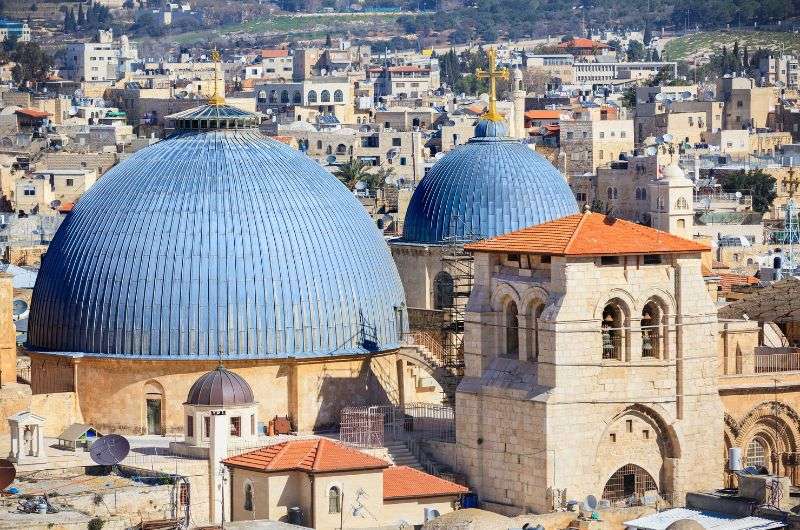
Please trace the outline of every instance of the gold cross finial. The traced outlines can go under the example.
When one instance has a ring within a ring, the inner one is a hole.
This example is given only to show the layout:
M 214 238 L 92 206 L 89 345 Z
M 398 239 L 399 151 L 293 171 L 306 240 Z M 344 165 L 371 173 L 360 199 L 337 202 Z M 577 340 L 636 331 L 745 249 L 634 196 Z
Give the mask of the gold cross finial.
M 219 65 L 222 57 L 216 47 L 211 51 L 211 58 L 214 64 L 214 91 L 212 95 L 209 99 L 209 105 L 220 106 L 225 104 L 224 94 L 220 95 L 218 90 L 219 80 Z
M 490 121 L 497 122 L 502 121 L 502 116 L 497 112 L 496 103 L 496 80 L 499 79 L 509 80 L 509 70 L 506 68 L 496 68 L 496 59 L 497 55 L 495 47 L 490 47 L 487 52 L 488 60 L 488 70 L 480 69 L 475 70 L 477 79 L 489 79 L 490 84 L 489 105 L 487 110 L 482 117 Z

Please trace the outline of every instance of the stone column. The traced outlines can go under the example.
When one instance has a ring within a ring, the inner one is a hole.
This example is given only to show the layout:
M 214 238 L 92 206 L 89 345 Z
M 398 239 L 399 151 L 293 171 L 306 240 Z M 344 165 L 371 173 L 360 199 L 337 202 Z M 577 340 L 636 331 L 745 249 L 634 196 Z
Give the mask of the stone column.
M 226 513 L 230 513 L 230 500 L 226 499 L 227 493 L 225 482 L 225 472 L 222 462 L 227 456 L 227 448 L 230 429 L 228 416 L 224 410 L 211 411 L 211 422 L 209 456 L 209 521 L 213 524 L 219 524 L 223 522 Z

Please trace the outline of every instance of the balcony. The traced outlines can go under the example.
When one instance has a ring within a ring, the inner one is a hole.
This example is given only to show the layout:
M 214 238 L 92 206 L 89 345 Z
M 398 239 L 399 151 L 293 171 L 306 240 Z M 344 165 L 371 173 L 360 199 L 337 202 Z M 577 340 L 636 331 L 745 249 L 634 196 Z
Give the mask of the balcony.
M 736 356 L 735 375 L 750 374 L 760 374 L 786 372 L 800 371 L 800 348 L 794 347 L 757 347 L 753 354 L 742 354 Z

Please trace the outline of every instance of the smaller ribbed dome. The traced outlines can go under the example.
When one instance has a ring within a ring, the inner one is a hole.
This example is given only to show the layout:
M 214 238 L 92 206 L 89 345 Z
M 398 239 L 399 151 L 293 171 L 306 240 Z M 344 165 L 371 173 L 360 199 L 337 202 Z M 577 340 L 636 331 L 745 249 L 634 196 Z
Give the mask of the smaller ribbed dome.
M 254 404 L 254 397 L 250 385 L 239 375 L 226 369 L 221 365 L 214 370 L 205 374 L 196 380 L 189 391 L 185 404 L 192 405 L 217 406 L 240 405 Z

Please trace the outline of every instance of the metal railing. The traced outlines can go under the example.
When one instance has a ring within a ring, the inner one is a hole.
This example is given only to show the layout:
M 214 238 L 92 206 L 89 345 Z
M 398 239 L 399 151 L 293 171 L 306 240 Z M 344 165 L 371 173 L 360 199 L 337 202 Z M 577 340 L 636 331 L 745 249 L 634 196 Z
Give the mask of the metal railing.
M 756 352 L 753 356 L 753 373 L 764 373 L 794 371 L 800 371 L 800 348 L 779 348 L 779 350 L 793 350 L 791 351 L 786 351 L 770 353 L 764 353 L 762 348 L 757 348 Z

